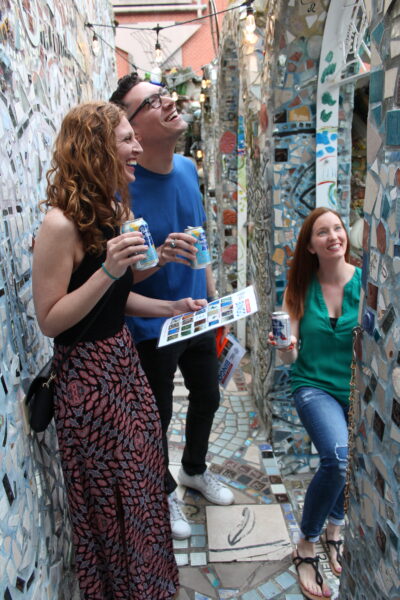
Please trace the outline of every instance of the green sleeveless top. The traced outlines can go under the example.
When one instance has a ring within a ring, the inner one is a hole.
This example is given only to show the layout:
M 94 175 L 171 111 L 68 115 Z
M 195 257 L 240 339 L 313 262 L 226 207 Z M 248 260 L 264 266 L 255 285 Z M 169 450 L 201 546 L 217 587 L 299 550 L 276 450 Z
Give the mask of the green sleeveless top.
M 349 401 L 352 352 L 352 329 L 358 324 L 358 314 L 361 284 L 361 270 L 356 268 L 353 276 L 344 288 L 342 311 L 334 329 L 331 324 L 321 287 L 317 278 L 313 279 L 306 293 L 304 314 L 300 321 L 299 328 L 299 348 L 298 357 L 292 367 L 291 376 L 291 387 L 293 392 L 300 387 L 305 386 L 313 387 L 326 391 L 341 403 L 347 405 Z

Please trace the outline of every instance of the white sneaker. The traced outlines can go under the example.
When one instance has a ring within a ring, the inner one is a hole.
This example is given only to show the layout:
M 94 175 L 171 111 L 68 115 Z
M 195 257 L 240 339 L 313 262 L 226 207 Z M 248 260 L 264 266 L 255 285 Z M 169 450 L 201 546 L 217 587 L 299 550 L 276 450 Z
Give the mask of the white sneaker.
M 191 476 L 186 473 L 183 468 L 181 468 L 178 475 L 178 480 L 181 484 L 199 491 L 209 501 L 218 505 L 231 505 L 234 501 L 234 496 L 231 490 L 217 479 L 216 476 L 207 469 L 203 474 Z
M 189 523 L 181 508 L 180 503 L 175 491 L 168 495 L 168 502 L 170 513 L 170 521 L 172 533 L 172 537 L 175 539 L 185 539 L 191 536 L 191 528 Z

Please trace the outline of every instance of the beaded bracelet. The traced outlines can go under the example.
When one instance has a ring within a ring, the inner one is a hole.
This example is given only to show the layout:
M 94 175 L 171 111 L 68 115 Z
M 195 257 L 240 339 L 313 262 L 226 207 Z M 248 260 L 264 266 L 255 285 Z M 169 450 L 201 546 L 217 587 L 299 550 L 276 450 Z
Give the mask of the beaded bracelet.
M 103 262 L 101 265 L 101 267 L 103 270 L 107 275 L 107 276 L 113 280 L 117 280 L 121 277 L 116 277 L 111 274 L 107 269 L 104 264 Z

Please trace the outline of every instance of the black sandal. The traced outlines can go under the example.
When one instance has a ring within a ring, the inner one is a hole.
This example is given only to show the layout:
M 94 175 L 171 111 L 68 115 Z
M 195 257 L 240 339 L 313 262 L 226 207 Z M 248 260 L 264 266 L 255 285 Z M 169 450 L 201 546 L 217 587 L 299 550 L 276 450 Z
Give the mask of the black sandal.
M 323 587 L 324 581 L 322 576 L 319 570 L 319 556 L 311 557 L 302 557 L 298 554 L 298 550 L 296 548 L 296 555 L 293 554 L 292 559 L 297 572 L 298 578 L 298 582 L 302 592 L 305 597 L 310 600 L 320 600 L 329 599 L 332 595 L 326 596 L 323 593 Z M 321 590 L 321 595 L 319 596 L 312 593 L 307 590 L 301 581 L 300 575 L 298 571 L 299 566 L 304 563 L 311 565 L 315 571 L 315 582 L 320 586 Z
M 327 539 L 327 530 L 324 531 L 325 535 L 321 536 L 321 541 L 327 555 L 332 573 L 337 577 L 340 577 L 342 571 L 338 571 L 334 566 L 331 560 L 330 550 L 329 546 L 333 546 L 336 552 L 336 559 L 340 566 L 342 566 L 343 557 L 341 551 L 341 545 L 343 544 L 343 540 L 333 540 Z

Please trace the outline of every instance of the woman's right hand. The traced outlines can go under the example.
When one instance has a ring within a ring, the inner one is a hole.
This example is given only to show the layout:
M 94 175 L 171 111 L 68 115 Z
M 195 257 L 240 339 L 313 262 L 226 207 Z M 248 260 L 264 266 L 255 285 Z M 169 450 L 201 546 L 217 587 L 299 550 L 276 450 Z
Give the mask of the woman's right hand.
M 286 352 L 294 350 L 297 346 L 297 338 L 293 335 L 291 335 L 291 343 L 287 346 L 283 347 L 277 347 L 277 345 L 276 339 L 275 338 L 272 332 L 269 332 L 268 337 L 267 343 L 271 346 L 275 346 L 281 352 Z
M 107 241 L 107 250 L 106 259 L 104 263 L 105 268 L 116 278 L 123 276 L 127 268 L 135 264 L 140 260 L 144 259 L 148 248 L 144 241 L 143 235 L 138 231 L 124 233 Z

